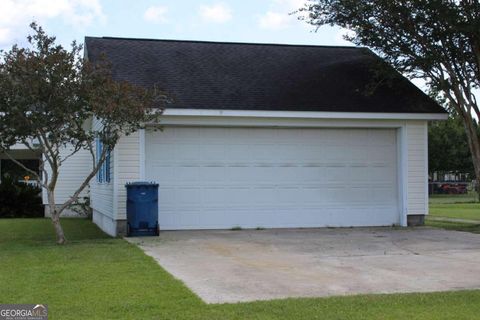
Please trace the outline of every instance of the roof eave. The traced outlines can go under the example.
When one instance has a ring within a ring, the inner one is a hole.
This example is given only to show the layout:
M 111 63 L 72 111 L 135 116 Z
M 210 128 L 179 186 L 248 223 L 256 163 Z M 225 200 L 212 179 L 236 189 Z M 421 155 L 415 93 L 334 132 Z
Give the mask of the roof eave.
M 190 116 L 213 117 L 252 117 L 261 118 L 285 118 L 308 119 L 360 119 L 371 120 L 448 120 L 448 113 L 389 113 L 367 112 L 326 112 L 294 111 L 282 111 L 260 110 L 233 110 L 211 109 L 194 109 L 166 108 L 163 114 L 166 116 Z

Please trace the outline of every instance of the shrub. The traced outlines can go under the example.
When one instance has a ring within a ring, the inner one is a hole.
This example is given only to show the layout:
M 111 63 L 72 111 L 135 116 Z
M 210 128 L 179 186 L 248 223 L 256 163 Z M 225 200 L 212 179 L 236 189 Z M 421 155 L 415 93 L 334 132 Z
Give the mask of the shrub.
M 90 205 L 90 197 L 86 196 L 84 197 L 79 197 L 69 208 L 76 213 L 81 216 L 87 217 L 88 219 L 92 219 L 92 213 L 93 215 L 92 209 Z
M 0 218 L 16 218 L 39 217 L 44 217 L 44 209 L 41 196 L 41 189 L 37 187 L 18 182 L 8 176 L 4 176 L 0 185 Z

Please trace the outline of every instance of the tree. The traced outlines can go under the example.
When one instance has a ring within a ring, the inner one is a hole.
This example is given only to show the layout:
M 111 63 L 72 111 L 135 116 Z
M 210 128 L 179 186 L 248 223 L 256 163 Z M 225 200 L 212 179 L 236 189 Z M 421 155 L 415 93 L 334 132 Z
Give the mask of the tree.
M 400 72 L 412 79 L 419 78 L 425 80 L 430 91 L 441 100 L 445 99 L 462 120 L 465 130 L 477 181 L 480 182 L 480 138 L 475 120 L 480 118 L 480 111 L 474 92 L 480 85 L 480 4 L 478 0 L 407 0 L 403 1 L 381 0 L 311 0 L 299 11 L 307 14 L 302 18 L 317 28 L 326 24 L 336 25 L 354 32 L 345 38 L 358 45 L 363 45 L 371 48 Z
M 430 123 L 428 132 L 429 142 L 428 146 L 429 156 L 429 172 L 445 172 L 456 171 L 456 172 L 473 174 L 473 167 L 471 159 L 470 151 L 468 146 L 466 134 L 461 119 L 457 116 L 452 116 L 446 121 L 435 121 Z
M 73 42 L 70 51 L 55 43 L 55 37 L 48 36 L 40 26 L 32 22 L 33 35 L 27 37 L 29 45 L 26 49 L 15 45 L 7 52 L 1 52 L 0 69 L 0 149 L 14 162 L 35 177 L 46 191 L 50 213 L 56 234 L 58 244 L 64 244 L 66 240 L 59 218 L 62 212 L 77 201 L 81 193 L 88 185 L 106 159 L 108 151 L 113 149 L 121 136 L 130 134 L 141 128 L 146 122 L 158 120 L 166 97 L 153 88 L 147 89 L 113 79 L 106 59 L 94 65 L 81 57 L 82 47 Z M 91 154 L 92 169 L 68 200 L 62 204 L 57 204 L 55 198 L 57 182 L 63 163 L 81 150 L 87 150 Z M 8 153 L 11 147 L 19 142 L 31 151 L 41 151 L 42 157 L 40 168 L 41 174 L 27 168 Z M 87 124 L 94 118 L 99 119 L 102 125 L 98 130 Z M 97 156 L 94 144 L 97 138 L 104 146 L 101 153 Z

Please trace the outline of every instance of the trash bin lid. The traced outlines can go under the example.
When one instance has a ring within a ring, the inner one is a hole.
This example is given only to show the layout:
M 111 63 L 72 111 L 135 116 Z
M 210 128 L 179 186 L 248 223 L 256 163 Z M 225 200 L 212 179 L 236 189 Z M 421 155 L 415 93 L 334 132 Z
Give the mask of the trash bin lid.
M 132 186 L 158 186 L 159 184 L 155 182 L 151 181 L 136 181 L 134 182 L 127 182 L 125 186 L 127 187 Z

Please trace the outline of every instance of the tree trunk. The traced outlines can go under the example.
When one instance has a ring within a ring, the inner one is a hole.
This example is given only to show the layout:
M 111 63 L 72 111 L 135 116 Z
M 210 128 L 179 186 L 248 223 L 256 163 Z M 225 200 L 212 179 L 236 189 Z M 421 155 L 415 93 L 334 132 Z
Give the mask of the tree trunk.
M 478 158 L 473 160 L 474 162 L 474 170 L 476 177 L 476 183 L 477 199 L 480 203 L 480 157 Z M 472 157 L 473 159 L 473 156 Z
M 477 195 L 478 199 L 477 199 L 480 203 L 480 170 L 476 170 L 476 181 Z
M 57 244 L 61 245 L 65 244 L 66 240 L 65 236 L 64 235 L 63 229 L 60 223 L 59 215 L 56 211 L 54 214 L 52 212 L 52 220 L 56 234 L 57 240 Z
M 474 169 L 476 177 L 477 191 L 477 195 L 480 202 L 480 137 L 477 133 L 476 128 L 472 119 L 468 119 L 464 117 L 464 123 L 466 131 L 468 143 L 470 148 Z
M 55 230 L 57 240 L 57 244 L 62 245 L 66 243 L 66 240 L 63 229 L 60 222 L 60 213 L 57 209 L 55 203 L 54 190 L 47 189 L 47 191 L 49 206 L 51 217 L 52 222 Z

